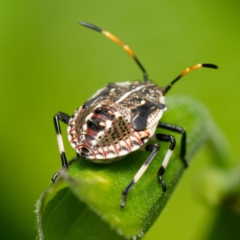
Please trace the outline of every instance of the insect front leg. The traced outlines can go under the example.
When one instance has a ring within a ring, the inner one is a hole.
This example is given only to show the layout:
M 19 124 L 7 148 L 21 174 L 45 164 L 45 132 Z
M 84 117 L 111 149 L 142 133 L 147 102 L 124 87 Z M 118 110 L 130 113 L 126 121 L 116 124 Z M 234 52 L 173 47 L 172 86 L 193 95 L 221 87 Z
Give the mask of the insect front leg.
M 180 157 L 185 167 L 188 167 L 188 164 L 185 158 L 186 154 L 186 144 L 187 136 L 186 132 L 183 128 L 172 124 L 164 123 L 160 122 L 158 125 L 159 128 L 161 128 L 169 130 L 173 132 L 179 133 L 182 134 L 181 142 Z
M 148 144 L 145 149 L 145 150 L 150 152 L 150 154 L 146 161 L 145 162 L 136 174 L 133 179 L 130 183 L 122 192 L 122 201 L 120 206 L 123 207 L 125 206 L 126 202 L 126 198 L 128 193 L 133 186 L 141 177 L 147 169 L 150 164 L 160 149 L 160 147 L 158 143 L 153 143 L 155 144 Z
M 67 114 L 60 112 L 56 114 L 53 119 L 54 120 L 54 124 L 57 136 L 57 140 L 60 154 L 62 166 L 64 168 L 68 168 L 69 165 L 67 160 L 64 148 L 64 146 L 61 132 L 60 123 L 59 121 L 61 121 L 66 124 L 68 124 L 70 118 Z M 53 183 L 56 179 L 58 175 L 58 173 L 55 173 L 52 178 Z

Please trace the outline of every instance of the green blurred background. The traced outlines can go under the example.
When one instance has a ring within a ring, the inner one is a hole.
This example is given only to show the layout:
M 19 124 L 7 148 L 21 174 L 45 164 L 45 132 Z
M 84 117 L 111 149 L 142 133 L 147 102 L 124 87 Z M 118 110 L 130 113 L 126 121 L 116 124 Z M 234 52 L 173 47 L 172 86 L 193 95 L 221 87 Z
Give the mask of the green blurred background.
M 110 82 L 118 82 L 126 80 L 142 79 L 142 74 L 132 59 L 119 47 L 95 32 L 79 26 L 78 21 L 84 20 L 112 32 L 132 48 L 149 73 L 150 78 L 163 87 L 187 67 L 200 62 L 209 62 L 219 65 L 219 71 L 205 69 L 193 72 L 176 84 L 169 94 L 179 93 L 194 97 L 206 105 L 214 120 L 226 135 L 231 144 L 234 159 L 238 158 L 240 153 L 238 144 L 240 140 L 239 120 L 240 58 L 240 1 L 197 0 L 167 1 L 126 1 L 99 1 L 95 0 L 83 1 L 70 0 L 66 1 L 29 1 L 1 0 L 0 15 L 1 24 L 0 37 L 0 62 L 1 134 L 0 139 L 1 147 L 0 176 L 1 194 L 0 239 L 36 239 L 34 206 L 41 193 L 47 186 L 53 173 L 60 167 L 60 162 L 52 118 L 55 113 L 60 110 L 70 114 L 97 90 Z M 199 168 L 209 163 L 199 155 L 185 174 L 175 194 L 160 218 L 146 236 L 146 239 L 199 239 L 204 239 L 210 228 L 216 212 L 196 199 L 192 193 L 192 182 Z M 74 156 L 74 152 L 65 139 L 67 155 Z

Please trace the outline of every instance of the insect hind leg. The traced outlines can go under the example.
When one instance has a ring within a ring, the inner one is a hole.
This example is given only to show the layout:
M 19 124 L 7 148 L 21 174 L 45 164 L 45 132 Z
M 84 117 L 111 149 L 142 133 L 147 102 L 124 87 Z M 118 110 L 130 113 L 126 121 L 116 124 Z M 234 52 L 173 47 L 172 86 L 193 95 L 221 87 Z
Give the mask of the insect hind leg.
M 188 167 L 188 164 L 185 158 L 186 154 L 186 147 L 187 135 L 186 131 L 182 127 L 167 123 L 160 122 L 158 125 L 159 129 L 160 128 L 166 129 L 173 132 L 180 133 L 182 136 L 181 140 L 180 153 L 180 157 L 183 163 L 185 168 Z
M 163 191 L 164 193 L 167 189 L 167 188 L 164 182 L 162 177 L 168 164 L 172 154 L 175 147 L 176 143 L 174 136 L 166 134 L 156 134 L 156 138 L 160 141 L 166 142 L 170 142 L 170 145 L 168 150 L 166 154 L 165 155 L 164 159 L 160 168 L 158 172 L 158 178 L 160 183 L 161 183 Z

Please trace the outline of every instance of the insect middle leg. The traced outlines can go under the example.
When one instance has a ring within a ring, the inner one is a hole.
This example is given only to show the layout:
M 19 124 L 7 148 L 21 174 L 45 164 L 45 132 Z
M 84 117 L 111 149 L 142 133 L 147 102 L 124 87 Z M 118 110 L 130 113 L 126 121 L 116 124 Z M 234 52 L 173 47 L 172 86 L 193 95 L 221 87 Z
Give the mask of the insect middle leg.
M 160 149 L 160 147 L 158 143 L 153 143 L 155 144 L 148 144 L 145 149 L 145 150 L 150 152 L 150 154 L 146 161 L 145 162 L 135 175 L 133 179 L 130 183 L 122 192 L 122 201 L 120 206 L 123 207 L 125 206 L 126 202 L 126 198 L 128 193 L 133 186 L 141 177 L 147 169 L 150 164 Z M 165 185 L 163 181 L 162 179 L 162 184 Z
M 60 112 L 56 114 L 53 119 L 54 120 L 54 124 L 57 136 L 57 140 L 60 154 L 62 165 L 63 168 L 68 168 L 69 165 L 67 160 L 64 148 L 64 146 L 61 131 L 60 125 L 60 121 L 61 121 L 66 124 L 68 124 L 70 117 L 70 116 L 64 113 Z M 54 182 L 58 175 L 58 173 L 55 173 L 52 178 L 52 182 L 53 180 Z

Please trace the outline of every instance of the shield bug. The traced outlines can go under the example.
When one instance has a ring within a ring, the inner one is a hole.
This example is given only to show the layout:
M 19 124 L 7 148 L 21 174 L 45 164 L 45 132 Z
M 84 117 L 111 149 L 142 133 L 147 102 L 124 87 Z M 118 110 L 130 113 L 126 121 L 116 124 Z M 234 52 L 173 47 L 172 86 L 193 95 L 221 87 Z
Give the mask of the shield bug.
M 111 40 L 118 44 L 132 57 L 143 72 L 143 82 L 136 80 L 132 83 L 128 82 L 116 83 L 110 83 L 106 87 L 99 90 L 81 106 L 70 116 L 62 112 L 58 112 L 54 117 L 54 122 L 61 159 L 63 168 L 68 168 L 69 163 L 66 157 L 61 132 L 60 121 L 68 125 L 68 138 L 72 146 L 76 151 L 78 155 L 88 160 L 98 163 L 110 163 L 120 159 L 118 158 L 137 150 L 145 144 L 145 150 L 150 153 L 146 161 L 141 167 L 129 184 L 122 192 L 122 196 L 121 207 L 125 207 L 126 197 L 129 191 L 144 173 L 160 149 L 159 143 L 147 144 L 148 141 L 154 134 L 157 140 L 169 143 L 169 148 L 158 171 L 157 176 L 164 192 L 167 189 L 163 179 L 163 175 L 165 171 L 175 146 L 175 140 L 174 136 L 166 134 L 155 134 L 157 128 L 166 129 L 182 135 L 181 140 L 180 157 L 184 166 L 187 167 L 187 162 L 185 158 L 186 152 L 186 140 L 187 136 L 185 131 L 182 127 L 166 123 L 160 122 L 163 112 L 167 109 L 164 99 L 165 95 L 178 80 L 191 71 L 200 68 L 209 68 L 218 69 L 216 65 L 207 63 L 203 64 L 197 64 L 186 69 L 165 87 L 159 87 L 153 82 L 149 80 L 148 75 L 145 69 L 131 49 L 115 36 L 108 32 L 94 25 L 85 22 L 81 22 L 82 25 L 101 33 Z M 53 182 L 57 178 L 58 172 L 52 178 Z

